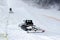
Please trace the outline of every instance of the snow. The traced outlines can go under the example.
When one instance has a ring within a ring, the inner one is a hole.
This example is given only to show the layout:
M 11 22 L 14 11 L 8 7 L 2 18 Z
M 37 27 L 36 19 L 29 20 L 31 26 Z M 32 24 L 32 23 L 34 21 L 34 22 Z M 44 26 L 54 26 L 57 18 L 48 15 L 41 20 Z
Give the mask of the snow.
M 1 4 L 0 7 L 0 33 L 5 33 L 6 31 L 6 26 L 7 28 L 8 40 L 60 40 L 60 31 L 59 33 L 60 27 L 60 11 L 58 11 L 54 9 L 39 9 L 35 7 L 30 6 L 25 3 L 21 0 L 5 0 L 7 1 L 3 0 L 4 1 L 0 0 L 1 1 L 0 4 Z M 47 31 L 44 32 L 46 33 L 27 33 L 24 31 L 19 27 L 17 26 L 22 23 L 24 22 L 22 21 L 26 19 L 32 19 L 34 23 L 36 26 L 41 28 Z M 14 9 L 13 10 L 14 13 L 9 14 L 9 9 L 10 7 Z M 8 27 L 7 24 L 7 19 L 8 21 Z M 0 40 L 1 40 L 1 39 L 0 38 Z

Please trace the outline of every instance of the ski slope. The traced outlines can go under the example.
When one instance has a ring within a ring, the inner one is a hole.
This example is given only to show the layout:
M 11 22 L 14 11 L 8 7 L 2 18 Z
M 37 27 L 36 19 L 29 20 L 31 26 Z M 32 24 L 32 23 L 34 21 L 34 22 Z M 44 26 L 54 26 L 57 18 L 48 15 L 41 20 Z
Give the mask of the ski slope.
M 9 0 L 3 1 L 5 0 L 2 1 L 0 0 L 1 1 L 0 4 L 0 33 L 6 34 L 4 33 L 7 32 L 8 36 L 7 34 L 7 38 L 2 39 L 4 38 L 0 38 L 0 40 L 3 40 L 1 39 L 6 40 L 60 40 L 60 31 L 59 33 L 60 29 L 60 11 L 58 11 L 54 9 L 39 9 L 35 7 L 30 6 L 22 1 L 23 0 Z M 17 26 L 22 23 L 24 22 L 22 21 L 26 19 L 32 19 L 33 21 L 36 26 L 41 28 L 47 31 L 44 32 L 46 33 L 29 33 L 29 34 L 24 31 L 19 27 Z M 9 15 L 9 10 L 10 6 L 12 8 L 14 13 L 10 13 Z M 8 19 L 8 23 L 7 25 L 7 21 Z M 6 29 L 6 27 L 7 27 L 7 28 Z

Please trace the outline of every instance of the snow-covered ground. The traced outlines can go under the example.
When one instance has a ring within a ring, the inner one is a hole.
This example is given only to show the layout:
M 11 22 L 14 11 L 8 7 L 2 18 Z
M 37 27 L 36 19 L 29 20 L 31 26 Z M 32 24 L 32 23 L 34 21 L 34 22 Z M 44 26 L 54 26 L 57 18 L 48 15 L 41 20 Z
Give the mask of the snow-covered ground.
M 6 27 L 7 27 L 8 40 L 60 40 L 60 32 L 59 31 L 60 31 L 60 11 L 58 11 L 54 9 L 39 9 L 35 7 L 29 6 L 21 0 L 6 0 L 5 2 L 4 0 L 0 0 L 0 33 L 5 33 L 6 32 Z M 42 29 L 46 30 L 45 33 L 30 33 L 29 34 L 24 31 L 20 27 L 18 27 L 19 24 L 23 23 L 23 20 L 25 20 L 25 19 L 32 19 L 34 23 L 38 27 L 42 28 Z M 14 13 L 11 14 L 9 14 L 9 9 L 10 7 L 12 8 Z M 8 20 L 8 24 L 7 24 L 7 20 Z M 9 25 L 7 26 L 7 25 Z M 0 40 L 1 40 L 1 39 Z

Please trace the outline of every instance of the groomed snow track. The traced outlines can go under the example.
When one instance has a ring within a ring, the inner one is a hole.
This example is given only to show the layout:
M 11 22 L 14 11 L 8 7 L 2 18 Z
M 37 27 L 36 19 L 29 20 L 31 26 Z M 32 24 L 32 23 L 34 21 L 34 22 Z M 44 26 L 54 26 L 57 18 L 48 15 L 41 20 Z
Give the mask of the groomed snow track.
M 60 31 L 59 33 L 60 29 L 60 20 L 59 22 L 60 18 L 60 11 L 58 11 L 54 9 L 39 9 L 28 5 L 21 0 L 7 0 L 3 1 L 5 0 L 0 0 L 0 35 L 1 33 L 0 37 L 1 35 L 0 40 L 60 40 Z M 22 23 L 24 22 L 22 21 L 26 19 L 30 19 L 33 20 L 34 24 L 38 27 L 42 28 L 42 29 L 46 30 L 45 33 L 27 33 L 24 31 L 19 27 L 17 26 Z M 14 13 L 11 13 L 10 15 L 9 10 L 9 8 L 12 8 Z M 6 35 L 6 33 L 7 33 L 7 34 Z

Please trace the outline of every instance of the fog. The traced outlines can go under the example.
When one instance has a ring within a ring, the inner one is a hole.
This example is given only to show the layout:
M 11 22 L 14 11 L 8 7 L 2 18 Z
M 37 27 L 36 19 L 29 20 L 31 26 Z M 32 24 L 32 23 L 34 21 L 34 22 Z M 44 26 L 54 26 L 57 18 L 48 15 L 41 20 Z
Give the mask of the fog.
M 56 9 L 60 10 L 60 0 L 22 0 L 29 5 L 36 6 L 34 7 L 41 8 L 47 9 L 52 8 L 58 8 Z

